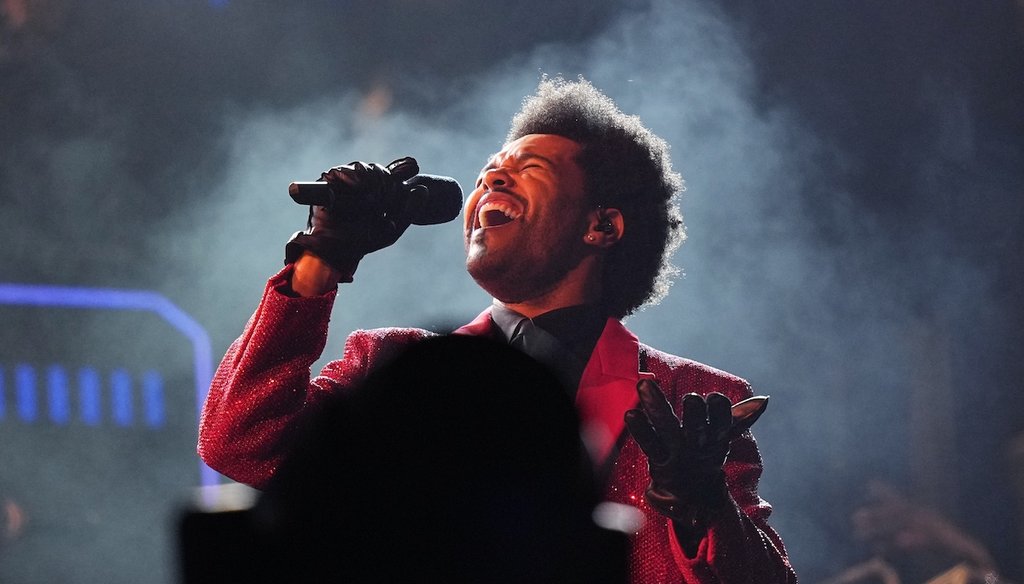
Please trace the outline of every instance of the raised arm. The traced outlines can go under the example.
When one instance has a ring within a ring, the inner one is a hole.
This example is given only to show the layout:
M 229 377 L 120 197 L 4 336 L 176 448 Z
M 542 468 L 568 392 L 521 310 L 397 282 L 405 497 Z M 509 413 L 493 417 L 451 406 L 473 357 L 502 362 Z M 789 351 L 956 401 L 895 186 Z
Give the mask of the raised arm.
M 393 244 L 410 224 L 404 213 L 410 198 L 421 196 L 422 187 L 409 187 L 402 182 L 419 172 L 415 160 L 406 157 L 385 166 L 355 162 L 326 171 L 320 178 L 348 194 L 347 205 L 311 206 L 306 230 L 294 234 L 286 246 L 286 268 L 269 280 L 261 302 L 239 338 L 230 346 L 215 375 L 201 416 L 198 452 L 212 468 L 235 480 L 259 487 L 264 486 L 287 454 L 303 418 L 315 411 L 322 398 L 361 380 L 367 373 L 368 359 L 356 349 L 328 367 L 322 375 L 311 380 L 310 367 L 320 357 L 326 342 L 329 317 L 339 282 L 350 282 L 363 255 Z

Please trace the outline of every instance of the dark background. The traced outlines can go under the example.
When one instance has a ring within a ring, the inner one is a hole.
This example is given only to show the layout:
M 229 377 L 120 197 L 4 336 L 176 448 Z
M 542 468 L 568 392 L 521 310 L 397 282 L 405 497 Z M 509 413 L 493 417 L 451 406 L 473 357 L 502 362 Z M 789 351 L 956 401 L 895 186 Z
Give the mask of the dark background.
M 1021 580 L 1020 507 L 1011 482 L 1009 442 L 1024 429 L 1021 260 L 1024 170 L 1024 8 L 1019 2 L 645 1 L 528 1 L 500 6 L 465 0 L 248 2 L 5 0 L 0 3 L 0 280 L 16 283 L 155 290 L 183 309 L 208 330 L 216 359 L 243 327 L 267 278 L 280 267 L 283 242 L 305 222 L 305 210 L 290 203 L 285 187 L 340 162 L 416 156 L 425 172 L 452 175 L 468 186 L 488 155 L 499 149 L 510 117 L 543 74 L 583 75 L 672 143 L 674 164 L 688 182 L 682 202 L 690 236 L 676 258 L 685 273 L 666 300 L 626 323 L 647 343 L 743 375 L 773 402 L 756 430 L 767 463 L 762 488 L 803 582 L 817 582 L 872 554 L 851 535 L 849 518 L 870 479 L 883 479 L 919 502 L 934 507 L 989 546 L 1004 572 Z M 25 530 L 0 550 L 4 582 L 52 582 L 51 557 L 64 557 L 86 582 L 124 531 L 170 530 L 174 507 L 198 479 L 191 453 L 195 426 L 183 422 L 169 437 L 18 422 L 12 411 L 11 372 L 16 363 L 139 363 L 141 346 L 158 354 L 179 350 L 167 328 L 112 316 L 101 325 L 132 346 L 99 343 L 95 316 L 45 316 L 9 308 L 0 364 L 8 407 L 0 422 L 0 486 L 30 509 Z M 339 300 L 327 355 L 339 355 L 344 333 L 361 326 L 451 324 L 469 320 L 489 301 L 463 272 L 459 227 L 412 228 L 399 244 L 366 260 Z M 125 492 L 157 493 L 161 502 L 123 522 L 92 521 L 93 555 L 56 549 L 39 556 L 46 521 L 32 521 L 32 505 L 69 508 L 105 484 L 57 454 L 69 439 L 98 448 L 138 457 L 148 471 L 116 476 Z M 153 579 L 173 580 L 166 540 L 152 537 L 139 544 L 139 561 L 112 570 L 132 582 L 160 557 Z M 187 357 L 161 361 L 182 392 L 192 399 Z M 36 467 L 44 461 L 53 474 L 31 478 L 10 469 Z M 34 487 L 32 481 L 68 483 L 58 490 Z

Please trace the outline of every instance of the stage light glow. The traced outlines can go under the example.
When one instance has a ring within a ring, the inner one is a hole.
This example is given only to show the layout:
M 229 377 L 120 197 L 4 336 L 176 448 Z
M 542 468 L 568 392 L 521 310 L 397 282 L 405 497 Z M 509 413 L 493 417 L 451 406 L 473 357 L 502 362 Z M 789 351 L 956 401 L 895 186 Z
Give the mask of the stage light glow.
M 80 418 L 83 423 L 90 426 L 98 426 L 102 420 L 101 407 L 101 397 L 100 378 L 98 372 L 94 369 L 90 367 L 86 367 L 79 370 L 78 380 L 80 408 Z
M 147 426 L 155 428 L 163 427 L 165 420 L 165 414 L 163 392 L 163 383 L 162 378 L 158 372 L 150 370 L 143 374 L 142 381 L 142 389 L 143 413 L 145 422 Z
M 131 392 L 131 379 L 129 374 L 121 368 L 111 373 L 110 381 L 111 389 L 111 407 L 112 417 L 114 421 L 118 426 L 125 427 L 132 425 L 133 411 L 133 402 Z
M 30 423 L 35 421 L 37 413 L 36 377 L 34 369 L 27 365 L 22 364 L 16 367 L 15 372 L 15 386 L 18 415 L 22 420 Z
M 52 365 L 47 370 L 47 402 L 50 420 L 56 425 L 65 425 L 69 422 L 71 408 L 67 375 L 63 367 L 56 365 Z

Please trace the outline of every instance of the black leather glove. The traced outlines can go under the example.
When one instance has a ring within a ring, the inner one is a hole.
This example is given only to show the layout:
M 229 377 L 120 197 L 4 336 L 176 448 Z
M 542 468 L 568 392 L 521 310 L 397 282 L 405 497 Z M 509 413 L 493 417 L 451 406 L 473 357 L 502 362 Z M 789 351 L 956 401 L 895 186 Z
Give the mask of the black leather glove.
M 318 256 L 342 274 L 341 282 L 350 282 L 360 260 L 365 255 L 395 243 L 410 225 L 408 210 L 423 199 L 427 190 L 422 186 L 410 187 L 402 183 L 419 173 L 418 163 L 412 158 L 406 157 L 392 162 L 385 167 L 372 163 L 355 162 L 333 168 L 323 173 L 319 179 L 332 185 L 335 201 L 326 206 L 310 206 L 306 230 L 295 233 L 286 245 L 285 263 L 293 263 L 307 250 Z M 337 202 L 343 198 L 344 204 Z
M 641 407 L 626 412 L 625 419 L 628 429 L 648 458 L 651 482 L 644 496 L 652 508 L 674 521 L 681 539 L 699 536 L 706 527 L 706 521 L 711 514 L 728 506 L 730 499 L 723 469 L 731 440 L 746 431 L 763 412 L 767 404 L 767 397 L 741 401 L 734 412 L 730 400 L 720 393 L 711 393 L 705 398 L 693 393 L 684 396 L 680 421 L 658 385 L 654 381 L 643 379 L 637 385 Z

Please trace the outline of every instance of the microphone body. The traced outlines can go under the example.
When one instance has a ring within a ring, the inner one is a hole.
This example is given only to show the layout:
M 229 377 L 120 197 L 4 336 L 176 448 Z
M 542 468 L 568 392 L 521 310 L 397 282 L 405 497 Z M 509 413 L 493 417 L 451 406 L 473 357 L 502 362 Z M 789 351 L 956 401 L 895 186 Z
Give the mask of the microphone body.
M 431 225 L 449 222 L 458 217 L 463 206 L 463 192 L 458 182 L 453 178 L 435 175 L 419 174 L 404 182 L 409 188 L 422 187 L 427 189 L 426 202 L 413 212 L 409 222 L 418 225 Z M 358 215 L 358 209 L 363 206 L 354 200 L 359 195 L 348 191 L 345 184 L 333 184 L 323 181 L 310 181 L 308 182 L 292 182 L 289 186 L 289 194 L 296 203 L 306 205 L 328 206 L 332 204 L 336 208 L 350 208 Z

